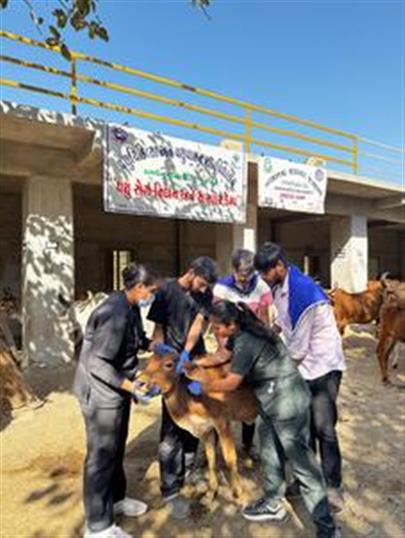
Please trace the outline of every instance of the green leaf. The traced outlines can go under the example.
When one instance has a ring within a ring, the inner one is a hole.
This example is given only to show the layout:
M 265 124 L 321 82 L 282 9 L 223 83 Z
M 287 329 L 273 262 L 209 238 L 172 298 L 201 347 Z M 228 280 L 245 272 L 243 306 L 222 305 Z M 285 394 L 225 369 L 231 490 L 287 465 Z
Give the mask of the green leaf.
M 109 41 L 109 36 L 107 31 L 106 28 L 101 26 L 102 27 L 98 27 L 97 35 L 103 40 L 107 42 Z
M 63 43 L 61 46 L 61 53 L 64 58 L 69 61 L 71 61 L 72 57 L 69 49 L 66 44 Z
M 86 16 L 90 13 L 91 5 L 91 0 L 75 0 L 74 2 L 76 10 L 84 17 L 88 17 Z
M 80 14 L 81 13 L 76 12 L 71 19 L 70 22 L 72 26 L 75 30 L 79 31 L 88 26 L 88 24 Z
M 52 13 L 56 18 L 58 27 L 62 29 L 65 28 L 66 24 L 67 24 L 68 16 L 66 12 L 65 12 L 61 9 L 57 9 L 52 12 Z
M 49 28 L 50 32 L 56 37 L 54 38 L 60 39 L 61 35 L 60 33 L 54 26 L 50 25 Z

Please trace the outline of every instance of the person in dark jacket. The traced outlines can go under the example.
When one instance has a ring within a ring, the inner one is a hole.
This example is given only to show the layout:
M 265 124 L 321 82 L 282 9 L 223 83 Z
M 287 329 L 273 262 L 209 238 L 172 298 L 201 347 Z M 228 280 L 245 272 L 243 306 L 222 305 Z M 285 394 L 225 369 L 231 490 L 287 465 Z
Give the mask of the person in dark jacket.
M 123 271 L 124 289 L 113 293 L 100 305 L 92 313 L 87 324 L 73 389 L 79 400 L 85 423 L 87 442 L 87 452 L 84 468 L 84 503 L 86 519 L 85 538 L 127 538 L 131 536 L 114 524 L 114 515 L 138 516 L 147 511 L 146 503 L 126 497 L 126 479 L 123 466 L 123 462 L 128 429 L 131 399 L 149 399 L 137 392 L 135 380 L 138 364 L 137 353 L 139 349 L 147 349 L 150 343 L 145 334 L 143 329 L 139 303 L 148 300 L 157 288 L 158 280 L 157 274 L 141 265 L 132 264 Z
M 153 337 L 154 343 L 165 343 L 180 354 L 177 368 L 178 374 L 182 375 L 183 365 L 194 357 L 205 353 L 203 335 L 207 326 L 213 297 L 210 287 L 216 280 L 216 264 L 211 258 L 203 256 L 192 261 L 185 273 L 178 278 L 169 279 L 159 290 L 148 314 L 148 319 L 156 323 Z M 190 512 L 189 502 L 179 494 L 185 480 L 186 476 L 191 474 L 199 441 L 188 432 L 177 425 L 170 416 L 163 401 L 159 453 L 161 491 L 170 512 L 171 517 L 175 519 L 186 519 Z M 195 396 L 200 395 L 198 382 L 190 381 L 187 386 L 189 392 Z M 197 384 L 197 391 L 193 390 Z
M 260 321 L 244 303 L 234 304 L 228 301 L 220 301 L 213 306 L 211 318 L 214 330 L 219 337 L 228 338 L 228 346 L 232 353 L 230 372 L 222 379 L 202 381 L 203 392 L 226 392 L 235 390 L 244 381 L 253 388 L 258 402 L 259 419 L 258 430 L 260 442 L 264 496 L 246 507 L 241 514 L 247 519 L 256 522 L 272 521 L 283 521 L 287 516 L 287 512 L 280 501 L 284 495 L 285 490 L 284 471 L 284 455 L 289 459 L 295 476 L 302 486 L 302 496 L 316 528 L 318 538 L 334 537 L 338 535 L 328 504 L 325 485 L 320 467 L 309 444 L 310 428 L 310 393 L 305 382 L 279 336 Z

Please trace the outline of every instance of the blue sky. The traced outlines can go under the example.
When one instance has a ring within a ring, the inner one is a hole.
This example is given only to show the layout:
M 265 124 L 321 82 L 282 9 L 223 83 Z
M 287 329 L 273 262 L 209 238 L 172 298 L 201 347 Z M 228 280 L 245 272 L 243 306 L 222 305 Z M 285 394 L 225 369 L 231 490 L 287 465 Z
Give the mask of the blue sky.
M 184 0 L 100 0 L 99 12 L 110 33 L 110 42 L 91 41 L 73 33 L 69 39 L 71 48 L 229 95 L 400 147 L 404 146 L 404 32 L 405 2 L 375 1 L 291 1 L 215 0 L 210 10 L 211 21 Z M 3 13 L 1 24 L 2 28 L 39 39 L 36 30 L 30 22 L 22 0 L 11 0 L 11 7 Z M 21 52 L 21 57 L 27 58 L 27 51 L 1 38 L 3 53 Z M 53 2 L 33 0 L 38 9 L 48 9 Z M 27 93 L 18 93 L 18 101 L 31 103 L 34 99 Z M 148 110 L 170 112 L 167 108 L 143 103 Z M 171 132 L 164 125 L 151 122 L 148 127 Z M 16 96 L 9 90 L 2 90 L 4 99 Z M 121 117 L 122 121 L 138 124 L 136 118 Z M 99 109 L 85 112 L 97 116 L 103 115 Z M 91 94 L 98 98 L 102 95 L 97 87 Z M 41 96 L 38 101 L 44 106 L 47 99 Z M 151 88 L 140 81 L 137 87 Z M 62 101 L 56 107 L 68 109 Z M 56 108 L 51 99 L 48 108 Z M 182 93 L 183 100 L 190 97 Z

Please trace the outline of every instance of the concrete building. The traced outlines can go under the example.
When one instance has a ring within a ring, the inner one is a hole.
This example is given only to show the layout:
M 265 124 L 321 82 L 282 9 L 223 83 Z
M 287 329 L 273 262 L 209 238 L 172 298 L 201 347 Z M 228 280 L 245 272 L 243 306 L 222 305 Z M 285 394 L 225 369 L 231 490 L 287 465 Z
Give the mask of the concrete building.
M 313 276 L 317 275 L 325 286 L 337 284 L 352 292 L 362 291 L 367 279 L 387 270 L 405 280 L 405 234 L 404 195 L 399 186 L 380 183 L 349 174 L 328 170 L 328 186 L 325 215 L 314 215 L 259 208 L 257 204 L 257 159 L 251 154 L 248 169 L 248 212 L 246 225 L 216 224 L 104 213 L 102 199 L 102 153 L 100 146 L 105 123 L 3 102 L 0 106 L 1 115 L 0 210 L 0 290 L 8 286 L 21 300 L 23 320 L 23 347 L 28 360 L 51 364 L 73 359 L 73 343 L 69 337 L 67 322 L 61 316 L 60 293 L 67 301 L 87 290 L 110 290 L 119 286 L 120 269 L 132 259 L 152 264 L 164 275 L 174 275 L 183 270 L 188 260 L 199 255 L 210 255 L 218 260 L 222 272 L 228 271 L 231 251 L 240 245 L 252 249 L 266 240 L 273 240 L 282 244 L 293 261 Z

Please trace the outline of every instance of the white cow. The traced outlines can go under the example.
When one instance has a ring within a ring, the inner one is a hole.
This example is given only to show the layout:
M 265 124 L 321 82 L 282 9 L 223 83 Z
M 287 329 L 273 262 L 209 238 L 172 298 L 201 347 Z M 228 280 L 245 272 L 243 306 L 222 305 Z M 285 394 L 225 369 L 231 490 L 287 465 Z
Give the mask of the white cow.
M 88 320 L 91 314 L 108 296 L 105 292 L 100 292 L 94 293 L 88 290 L 86 299 L 72 302 L 67 301 L 60 293 L 58 297 L 60 303 L 64 309 L 60 316 L 62 320 L 67 318 L 70 326 L 69 331 L 73 338 L 76 350 L 79 352 Z

